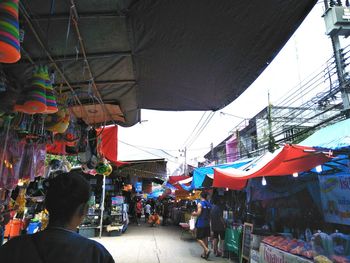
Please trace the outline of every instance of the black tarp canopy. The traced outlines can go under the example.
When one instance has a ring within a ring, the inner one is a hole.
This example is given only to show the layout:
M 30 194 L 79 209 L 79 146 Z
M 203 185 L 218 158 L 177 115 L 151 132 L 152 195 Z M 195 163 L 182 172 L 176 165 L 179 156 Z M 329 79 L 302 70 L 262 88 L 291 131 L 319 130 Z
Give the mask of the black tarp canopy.
M 75 91 L 83 104 L 89 104 L 89 98 L 80 91 L 91 89 L 92 79 L 104 103 L 120 106 L 122 118 L 115 119 L 117 123 L 124 126 L 132 126 L 140 120 L 140 109 L 173 110 L 217 110 L 229 104 L 251 85 L 277 54 L 316 3 L 316 0 L 256 0 L 246 1 L 218 0 L 65 0 L 22 0 L 20 12 L 21 24 L 25 31 L 22 58 L 18 63 L 4 66 L 4 70 L 16 78 L 20 87 L 27 88 L 34 64 L 54 63 L 48 59 L 48 52 L 67 79 L 56 72 L 55 86 L 65 92 Z M 83 49 L 72 18 L 76 21 L 86 53 L 86 61 L 83 55 Z M 92 76 L 88 74 L 87 62 L 91 70 Z

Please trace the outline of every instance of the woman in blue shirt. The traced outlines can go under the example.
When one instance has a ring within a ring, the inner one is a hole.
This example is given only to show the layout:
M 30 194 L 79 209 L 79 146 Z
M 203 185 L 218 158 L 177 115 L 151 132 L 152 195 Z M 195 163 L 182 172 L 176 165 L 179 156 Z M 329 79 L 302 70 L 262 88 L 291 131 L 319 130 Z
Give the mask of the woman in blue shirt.
M 211 205 L 207 200 L 207 193 L 203 192 L 201 194 L 201 200 L 198 204 L 197 207 L 197 211 L 192 213 L 193 216 L 197 216 L 198 217 L 196 222 L 197 236 L 197 240 L 200 245 L 203 249 L 203 254 L 200 256 L 203 258 L 208 259 L 209 255 L 210 255 L 210 251 L 208 247 L 208 237 L 210 237 L 210 215 Z

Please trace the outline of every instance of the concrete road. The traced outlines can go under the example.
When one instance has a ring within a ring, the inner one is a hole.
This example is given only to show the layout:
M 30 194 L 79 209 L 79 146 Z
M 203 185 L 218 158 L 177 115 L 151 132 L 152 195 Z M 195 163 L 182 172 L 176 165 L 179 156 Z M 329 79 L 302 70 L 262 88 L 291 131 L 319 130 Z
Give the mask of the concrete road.
M 114 237 L 102 237 L 102 239 L 95 238 L 95 240 L 103 244 L 112 255 L 117 263 L 169 263 L 173 262 L 180 263 L 195 263 L 199 262 L 203 263 L 208 261 L 200 257 L 202 250 L 197 242 L 187 234 L 181 238 L 181 228 L 174 226 L 163 226 L 151 227 L 145 224 L 140 224 L 142 226 L 130 225 L 127 231 L 120 236 Z M 211 253 L 208 262 L 223 262 L 228 263 L 230 260 L 216 257 Z

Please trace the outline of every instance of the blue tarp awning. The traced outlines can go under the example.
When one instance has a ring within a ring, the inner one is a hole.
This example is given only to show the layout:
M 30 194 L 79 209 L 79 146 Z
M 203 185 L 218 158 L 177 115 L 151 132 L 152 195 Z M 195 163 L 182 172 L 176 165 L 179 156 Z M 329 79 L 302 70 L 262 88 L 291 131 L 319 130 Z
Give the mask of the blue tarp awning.
M 219 168 L 223 169 L 230 168 L 238 168 L 252 161 L 254 159 L 244 159 L 246 160 L 241 160 L 231 163 L 215 165 L 216 166 L 211 166 L 196 168 L 193 173 L 193 179 L 191 185 L 191 189 L 196 189 L 201 188 L 205 179 L 207 175 L 211 175 L 211 177 L 213 176 L 214 172 L 214 168 Z
M 164 193 L 164 189 L 157 189 L 151 193 L 147 195 L 147 199 L 156 199 Z
M 313 134 L 303 141 L 298 144 L 304 146 L 309 146 L 319 148 L 337 150 L 345 148 L 350 148 L 350 118 L 345 120 L 341 121 L 332 125 L 328 126 L 317 131 Z

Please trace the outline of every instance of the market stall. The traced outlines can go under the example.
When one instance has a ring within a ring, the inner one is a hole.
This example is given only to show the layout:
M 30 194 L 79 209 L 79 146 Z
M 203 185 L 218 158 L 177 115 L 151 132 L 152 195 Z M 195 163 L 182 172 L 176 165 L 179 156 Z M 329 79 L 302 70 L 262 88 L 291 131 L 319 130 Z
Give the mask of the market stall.
M 227 185 L 232 189 L 242 189 L 246 194 L 246 212 L 240 215 L 243 222 L 250 222 L 254 227 L 248 237 L 245 233 L 245 228 L 242 224 L 242 238 L 237 240 L 242 242 L 241 249 L 238 253 L 242 253 L 242 259 L 251 262 L 350 262 L 350 243 L 348 215 L 349 203 L 348 197 L 349 181 L 349 148 L 348 135 L 350 131 L 350 120 L 346 120 L 320 130 L 300 144 L 314 147 L 312 151 L 303 151 L 303 155 L 311 154 L 311 158 L 316 158 L 317 154 L 312 154 L 317 152 L 327 154 L 332 153 L 332 159 L 325 159 L 318 165 L 313 162 L 307 163 L 308 168 L 293 175 L 295 169 L 284 170 L 280 177 L 268 166 L 275 160 L 270 153 L 266 158 L 260 158 L 264 163 L 257 163 L 247 171 L 232 170 L 233 173 L 229 174 L 229 170 L 217 172 L 227 177 L 218 177 L 217 186 L 223 182 L 231 180 Z M 226 245 L 229 250 L 234 251 L 232 248 L 235 241 L 231 225 L 227 231 L 231 233 Z M 272 165 L 282 171 L 293 163 L 289 161 L 283 166 L 283 162 L 279 165 Z M 297 161 L 307 160 L 306 156 L 286 159 Z M 274 156 L 278 156 L 281 152 L 276 152 Z M 259 175 L 255 179 L 253 175 Z M 305 166 L 301 164 L 299 168 Z

